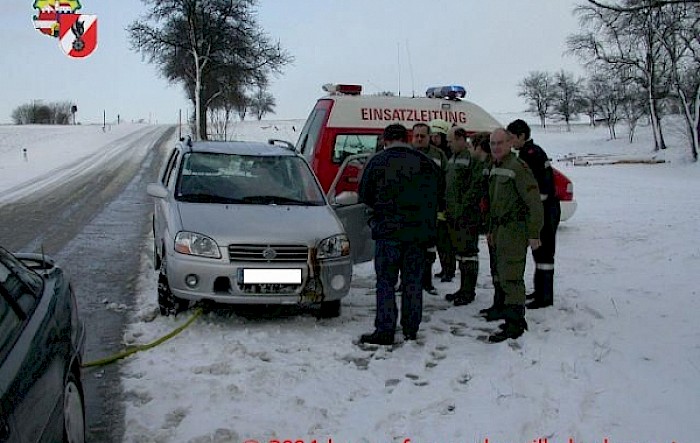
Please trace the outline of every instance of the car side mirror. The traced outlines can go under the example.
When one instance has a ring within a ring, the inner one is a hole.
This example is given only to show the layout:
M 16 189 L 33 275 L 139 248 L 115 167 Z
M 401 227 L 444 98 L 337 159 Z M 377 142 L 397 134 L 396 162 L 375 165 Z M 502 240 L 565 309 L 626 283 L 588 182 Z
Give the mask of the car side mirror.
M 150 196 L 158 198 L 166 198 L 168 195 L 168 190 L 162 184 L 158 183 L 151 183 L 147 185 L 147 192 Z
M 343 191 L 335 197 L 335 202 L 336 204 L 344 206 L 357 204 L 359 201 L 359 196 L 357 192 L 349 191 Z

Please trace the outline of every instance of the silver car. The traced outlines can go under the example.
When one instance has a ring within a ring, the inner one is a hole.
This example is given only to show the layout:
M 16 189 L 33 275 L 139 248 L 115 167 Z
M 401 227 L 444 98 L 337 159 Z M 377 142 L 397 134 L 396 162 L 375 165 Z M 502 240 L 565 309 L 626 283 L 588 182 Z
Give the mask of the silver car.
M 202 301 L 229 304 L 318 304 L 320 317 L 340 316 L 340 301 L 349 291 L 352 273 L 350 244 L 341 223 L 326 199 L 315 176 L 304 159 L 292 150 L 270 144 L 247 142 L 179 142 L 168 157 L 160 175 L 160 182 L 148 184 L 147 193 L 156 198 L 153 224 L 155 268 L 159 270 L 158 301 L 162 315 L 173 314 L 188 308 L 191 302 Z

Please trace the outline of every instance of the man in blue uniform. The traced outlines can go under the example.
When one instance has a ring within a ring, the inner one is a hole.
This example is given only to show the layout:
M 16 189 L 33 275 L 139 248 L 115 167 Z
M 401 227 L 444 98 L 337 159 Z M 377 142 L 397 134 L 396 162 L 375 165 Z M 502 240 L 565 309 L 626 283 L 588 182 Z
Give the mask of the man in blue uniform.
M 398 124 L 386 126 L 383 135 L 385 147 L 369 161 L 363 173 L 359 186 L 359 199 L 367 205 L 372 212 L 369 222 L 375 244 L 376 301 L 375 332 L 360 336 L 360 343 L 393 345 L 398 315 L 394 288 L 401 272 L 403 287 L 401 297 L 401 325 L 405 340 L 415 340 L 422 317 L 422 289 L 421 281 L 424 263 L 424 250 L 435 244 L 438 203 L 441 199 L 440 190 L 444 189 L 439 168 L 429 157 L 410 146 L 407 142 L 408 136 L 406 127 Z

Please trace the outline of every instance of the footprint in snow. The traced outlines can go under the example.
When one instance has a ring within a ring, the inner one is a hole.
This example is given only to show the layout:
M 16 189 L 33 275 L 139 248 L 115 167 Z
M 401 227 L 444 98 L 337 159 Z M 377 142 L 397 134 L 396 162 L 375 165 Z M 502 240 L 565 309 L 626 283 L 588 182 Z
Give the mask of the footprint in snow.
M 146 391 L 127 391 L 124 395 L 124 400 L 127 402 L 131 402 L 135 406 L 139 407 L 143 406 L 152 401 L 152 397 L 150 393 Z
M 426 386 L 430 383 L 426 380 L 422 380 L 420 376 L 415 374 L 410 373 L 406 373 L 408 374 L 405 374 L 405 377 L 413 381 L 414 386 Z
M 180 407 L 173 410 L 167 414 L 165 418 L 165 422 L 163 425 L 163 429 L 173 429 L 179 426 L 179 424 L 188 416 L 189 411 L 185 408 Z

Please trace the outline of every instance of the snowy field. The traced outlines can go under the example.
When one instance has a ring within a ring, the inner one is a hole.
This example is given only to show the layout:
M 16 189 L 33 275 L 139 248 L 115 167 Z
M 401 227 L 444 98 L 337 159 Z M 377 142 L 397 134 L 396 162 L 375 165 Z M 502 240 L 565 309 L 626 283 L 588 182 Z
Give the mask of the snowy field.
M 559 227 L 554 307 L 526 313 L 530 328 L 521 339 L 490 345 L 475 339 L 496 327 L 478 317 L 478 310 L 491 304 L 492 289 L 484 244 L 476 303 L 456 308 L 442 299 L 457 283 L 436 283 L 440 296 L 425 295 L 425 310 L 418 341 L 365 351 L 352 343 L 362 333 L 371 331 L 374 313 L 373 264 L 356 265 L 351 294 L 344 300 L 341 318 L 319 321 L 307 312 L 251 318 L 224 311 L 204 315 L 173 340 L 121 362 L 126 400 L 126 442 L 135 442 L 330 442 L 456 442 L 523 443 L 547 439 L 548 443 L 693 443 L 700 437 L 700 330 L 697 319 L 700 309 L 697 281 L 700 259 L 697 229 L 700 224 L 700 165 L 687 163 L 687 148 L 681 135 L 668 133 L 671 148 L 658 156 L 668 163 L 578 167 L 562 161 L 554 164 L 573 180 L 579 206 L 573 218 Z M 111 142 L 103 133 L 79 136 L 91 127 L 64 128 L 61 135 L 44 128 L 0 127 L 0 201 L 7 189 L 18 189 L 66 161 L 32 154 L 60 136 L 76 155 L 68 164 L 90 155 Z M 650 157 L 652 144 L 649 128 L 640 128 L 636 142 L 630 146 L 621 127 L 619 140 L 607 142 L 607 129 L 576 126 L 570 134 L 554 127 L 546 132 L 535 130 L 534 138 L 555 160 L 569 154 L 625 154 Z M 142 252 L 144 269 L 133 318 L 124 338 L 125 344 L 150 342 L 184 323 L 189 316 L 157 317 L 155 277 L 148 240 Z M 236 139 L 280 138 L 295 142 L 303 120 L 238 123 L 233 133 Z M 33 172 L 19 173 L 22 146 L 28 147 Z M 528 264 L 526 284 L 531 287 L 532 263 Z

